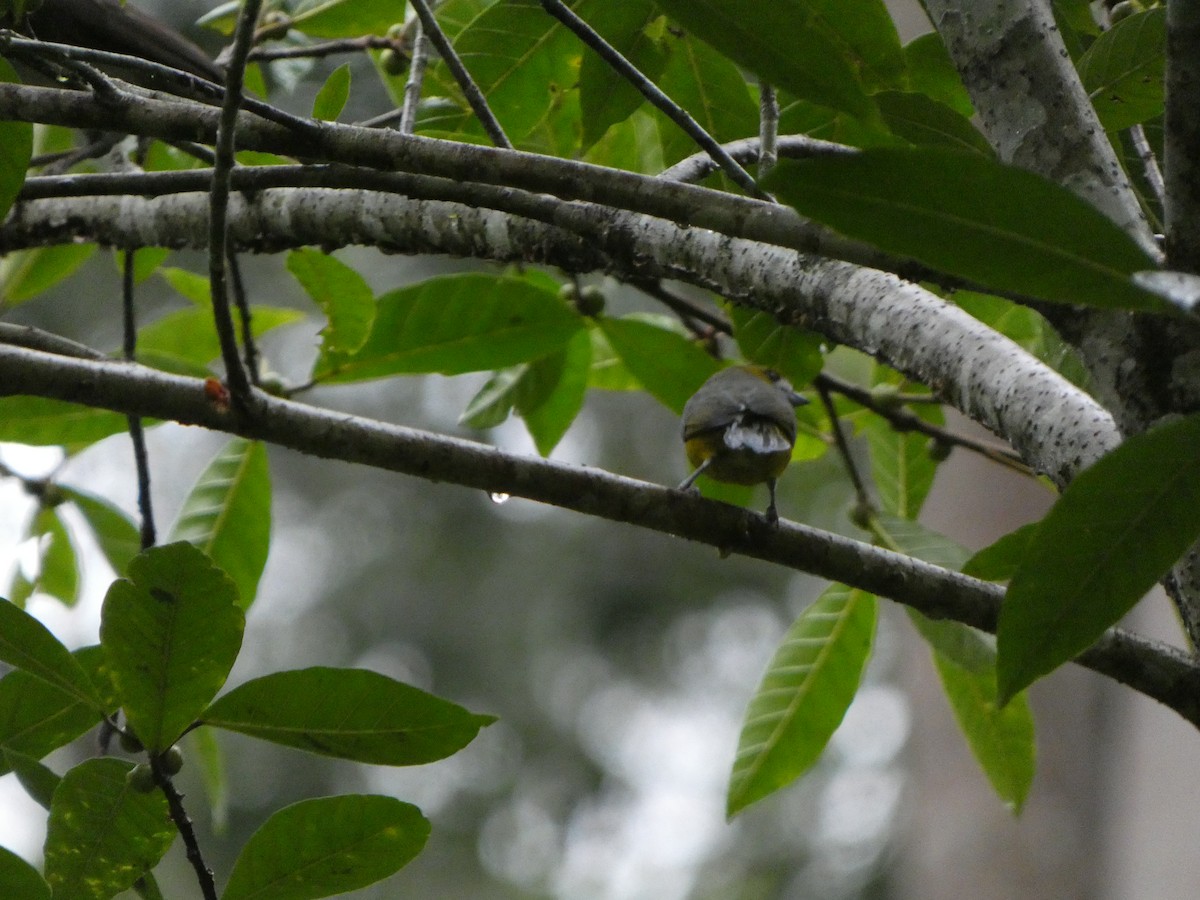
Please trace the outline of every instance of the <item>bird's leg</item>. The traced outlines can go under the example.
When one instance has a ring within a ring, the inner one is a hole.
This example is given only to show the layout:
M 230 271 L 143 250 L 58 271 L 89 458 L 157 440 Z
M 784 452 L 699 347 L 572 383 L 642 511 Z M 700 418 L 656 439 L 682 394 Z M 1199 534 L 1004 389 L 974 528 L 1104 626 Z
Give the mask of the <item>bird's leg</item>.
M 677 490 L 691 490 L 696 480 L 709 466 L 712 462 L 713 458 L 709 457 L 698 467 L 678 486 Z
M 772 478 L 767 482 L 770 496 L 769 504 L 765 513 L 768 520 L 771 524 L 777 524 L 779 519 L 776 504 L 776 480 Z

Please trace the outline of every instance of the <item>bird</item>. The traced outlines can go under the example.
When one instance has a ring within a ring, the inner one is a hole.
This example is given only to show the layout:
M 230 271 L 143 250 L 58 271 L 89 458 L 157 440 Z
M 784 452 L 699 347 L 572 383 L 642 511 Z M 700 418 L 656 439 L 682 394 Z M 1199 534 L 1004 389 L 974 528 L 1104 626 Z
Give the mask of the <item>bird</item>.
M 217 84 L 224 84 L 224 71 L 199 47 L 174 29 L 128 3 L 123 4 L 118 0 L 43 0 L 28 16 L 24 30 L 41 40 L 129 55 L 178 69 Z M 145 82 L 145 75 L 132 78 L 140 83 Z
M 722 482 L 743 485 L 767 483 L 771 496 L 765 515 L 772 524 L 778 521 L 775 490 L 776 481 L 789 464 L 797 432 L 795 408 L 809 402 L 796 392 L 788 381 L 772 369 L 756 365 L 742 365 L 725 368 L 708 378 L 684 406 L 681 422 L 682 436 L 688 460 L 695 469 L 679 486 L 678 490 L 689 490 L 701 474 Z

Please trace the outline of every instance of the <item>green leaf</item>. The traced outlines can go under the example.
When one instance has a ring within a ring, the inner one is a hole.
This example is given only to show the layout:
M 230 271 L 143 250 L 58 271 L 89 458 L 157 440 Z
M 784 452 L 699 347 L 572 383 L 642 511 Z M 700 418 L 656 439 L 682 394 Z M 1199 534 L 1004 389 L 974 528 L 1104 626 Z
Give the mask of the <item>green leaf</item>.
M 0 895 L 21 900 L 51 900 L 51 891 L 50 887 L 35 868 L 7 848 L 0 847 Z
M 316 95 L 312 111 L 313 118 L 329 121 L 335 121 L 342 112 L 349 97 L 351 81 L 351 72 L 349 64 L 342 64 L 331 73 Z
M 206 307 L 176 311 L 141 329 L 138 334 L 137 358 L 144 364 L 175 373 L 200 377 L 210 374 L 209 364 L 221 356 L 220 345 L 213 325 L 212 312 Z M 257 306 L 252 309 L 251 331 L 257 338 L 271 330 L 304 319 L 304 314 L 296 310 Z
M 856 693 L 872 644 L 876 618 L 876 599 L 870 594 L 833 584 L 794 622 L 772 659 L 746 713 L 726 801 L 729 817 L 795 780 L 814 764 L 842 719 Z
M 1200 416 L 1190 416 L 1135 436 L 1077 476 L 1034 533 L 1023 560 L 1014 574 L 998 619 L 999 693 L 1002 701 L 1084 650 L 1127 613 L 1200 535 L 1200 458 L 1195 451 L 1200 441 Z
M 316 366 L 315 379 L 328 382 L 341 383 L 405 374 L 435 372 L 452 374 L 501 368 L 536 359 L 563 348 L 584 323 L 554 292 L 536 287 L 521 279 L 477 274 L 438 277 L 415 286 L 390 292 L 379 298 L 373 330 L 362 348 L 354 355 L 323 350 Z
M 109 589 L 102 610 L 100 635 L 128 721 L 141 742 L 152 752 L 160 752 L 171 746 L 198 716 L 224 682 L 240 648 L 245 620 L 232 581 L 193 545 L 181 542 L 149 549 L 130 562 L 128 579 L 116 580 Z
M 665 33 L 659 12 L 649 0 L 624 0 L 620 3 L 590 0 L 576 6 L 575 11 L 612 46 L 651 80 L 657 79 L 668 62 L 663 43 Z M 595 53 L 589 50 L 583 53 L 579 79 L 581 115 L 583 130 L 583 150 L 589 149 L 614 124 L 625 120 L 646 102 L 642 94 Z
M 884 18 L 887 10 L 874 0 L 834 3 L 823 0 L 777 0 L 769 4 L 746 0 L 663 0 L 659 5 L 691 32 L 768 83 L 816 103 L 851 113 L 859 118 L 871 120 L 876 114 L 857 66 L 867 61 L 847 39 L 857 17 L 866 16 L 865 26 L 879 34 L 884 30 L 877 25 L 881 8 Z
M 46 247 L 6 254 L 0 264 L 0 299 L 6 308 L 12 308 L 38 296 L 54 285 L 74 273 L 96 250 L 96 244 L 70 244 Z
M 975 318 L 1004 335 L 1078 385 L 1086 387 L 1089 376 L 1075 348 L 1065 342 L 1040 314 L 1031 309 L 1003 298 L 964 290 L 953 293 L 952 300 Z
M 672 100 L 685 109 L 702 128 L 719 142 L 726 142 L 756 133 L 758 128 L 758 109 L 743 74 L 734 64 L 707 45 L 686 34 L 679 35 L 667 32 L 664 45 L 668 53 L 666 65 L 658 81 L 659 86 Z M 653 115 L 658 124 L 663 162 L 668 165 L 697 152 L 696 141 L 656 109 Z
M 6 217 L 24 183 L 33 150 L 33 126 L 29 123 L 10 120 L 0 122 L 0 218 Z M 0 59 L 0 81 L 20 84 L 20 79 L 10 64 L 5 60 Z
M 360 349 L 369 336 L 375 313 L 374 295 L 370 287 L 359 273 L 331 255 L 309 248 L 300 248 L 287 256 L 287 268 L 328 318 L 328 324 L 323 331 L 323 346 L 331 351 L 353 353 Z
M 37 513 L 30 529 L 31 535 L 37 539 L 39 556 L 37 577 L 31 591 L 44 593 L 56 598 L 68 606 L 73 606 L 78 598 L 80 575 L 78 559 L 70 535 L 56 509 L 52 507 L 43 507 Z
M 521 379 L 516 393 L 515 404 L 529 431 L 539 452 L 548 457 L 582 409 L 591 363 L 591 339 L 587 329 L 580 329 L 563 350 L 528 365 Z
M 1028 552 L 1039 523 L 1029 523 L 1003 536 L 993 543 L 974 554 L 962 567 L 962 572 L 973 577 L 993 581 L 1010 581 Z
M 734 337 L 743 356 L 747 361 L 768 367 L 787 378 L 798 389 L 808 384 L 820 371 L 824 362 L 821 346 L 825 339 L 821 335 L 795 327 L 783 325 L 769 313 L 729 303 L 728 311 L 733 327 Z
M 968 152 L 978 153 L 990 158 L 994 156 L 991 145 L 968 119 L 953 109 L 921 93 L 887 91 L 874 95 L 884 121 L 894 134 L 915 145 L 941 146 Z
M 107 500 L 71 487 L 60 486 L 61 491 L 78 510 L 91 529 L 98 545 L 117 575 L 123 574 L 129 562 L 141 549 L 141 539 L 139 529 L 122 510 Z
M 480 728 L 494 721 L 494 717 L 472 714 L 457 705 L 371 671 L 316 667 L 277 673 L 249 681 L 217 700 L 202 716 L 203 723 L 318 754 L 384 765 L 412 765 L 430 762 L 453 754 L 472 740 Z
M 905 519 L 915 519 L 932 486 L 938 465 L 928 453 L 929 438 L 917 432 L 900 432 L 879 417 L 872 417 L 865 429 L 871 456 L 871 471 L 881 506 L 888 512 Z
M 909 74 L 910 87 L 946 105 L 969 120 L 974 114 L 974 108 L 970 97 L 948 52 L 940 35 L 935 30 L 915 39 L 904 47 L 904 52 Z
M 546 13 L 538 0 L 507 0 L 483 11 L 458 33 L 454 41 L 454 48 L 473 77 L 511 140 L 519 146 L 537 132 L 543 132 L 563 104 L 565 94 L 576 86 L 583 49 L 577 38 Z
M 481 430 L 498 426 L 508 418 L 516 401 L 517 388 L 528 368 L 527 364 L 504 369 L 494 373 L 470 401 L 459 419 L 459 423 Z
M 158 274 L 165 279 L 172 288 L 195 305 L 206 310 L 210 309 L 211 297 L 211 289 L 208 277 L 188 270 L 174 267 L 165 267 L 158 270 Z
M 202 780 L 208 800 L 212 830 L 218 834 L 224 834 L 228 820 L 229 794 L 228 776 L 223 752 L 216 732 L 211 729 L 201 728 L 192 731 L 185 738 L 186 746 L 185 755 Z
M 37 760 L 76 739 L 101 721 L 102 715 L 91 702 L 82 701 L 45 681 L 21 670 L 14 670 L 0 679 L 0 748 L 18 752 Z
M 123 415 L 67 402 L 30 396 L 0 397 L 0 441 L 39 446 L 58 445 L 73 450 L 88 446 L 114 434 L 124 432 L 128 427 L 127 417 Z
M 60 776 L 34 758 L 10 749 L 4 749 L 3 754 L 5 768 L 13 772 L 28 795 L 48 812 L 51 806 L 53 794 L 61 780 Z
M 997 702 L 995 651 L 985 636 L 961 624 L 947 621 L 935 623 L 910 608 L 909 614 L 919 631 L 931 644 L 935 664 L 951 707 L 973 753 L 998 796 L 1015 813 L 1019 812 L 1028 794 L 1035 772 L 1036 748 L 1033 717 L 1024 692 L 1001 708 Z M 974 665 L 962 666 L 953 655 L 940 652 L 939 646 L 946 638 L 931 636 L 927 631 L 936 624 L 943 632 L 954 631 L 962 644 L 971 646 L 976 659 Z
M 160 861 L 176 834 L 168 813 L 167 800 L 160 790 L 141 794 L 127 783 L 126 775 L 133 765 L 115 758 L 90 759 L 66 773 L 53 797 L 45 846 L 46 879 L 57 898 L 76 900 L 108 900 L 128 888 Z
M 868 241 L 891 253 L 908 256 L 933 267 L 996 288 L 1059 302 L 1160 312 L 1171 308 L 1161 298 L 1135 285 L 1129 276 L 1154 264 L 1131 238 L 1093 207 L 1066 189 L 1034 174 L 971 154 L 932 148 L 878 148 L 847 156 L 781 162 L 765 181 L 766 187 L 802 213 L 857 239 Z
M 691 341 L 674 332 L 635 318 L 602 318 L 598 323 L 606 338 L 628 369 L 649 393 L 677 414 L 681 414 L 684 405 L 706 380 L 720 368 L 719 364 Z
M 417 807 L 390 797 L 375 795 L 348 795 L 305 800 L 277 811 L 249 838 L 234 867 L 221 900 L 309 900 L 343 893 L 373 884 L 395 873 L 419 853 L 428 838 L 430 825 Z
M 589 375 L 589 387 L 602 390 L 619 391 L 641 391 L 641 384 L 631 372 L 613 348 L 608 339 L 600 328 L 589 328 L 592 345 L 592 363 Z
M 1100 36 L 1080 59 L 1078 65 L 1079 75 L 1105 129 L 1110 131 L 1121 130 L 1150 120 L 1162 114 L 1165 106 L 1164 76 L 1166 61 L 1166 8 L 1158 7 L 1119 21 Z
M 370 34 L 383 35 L 393 23 L 403 23 L 405 16 L 405 4 L 396 0 L 306 0 L 297 6 L 292 16 L 292 27 L 312 37 L 323 38 L 350 38 Z
M 271 481 L 266 449 L 262 443 L 235 438 L 222 449 L 199 477 L 185 501 L 171 535 L 172 540 L 188 541 L 201 549 L 215 565 L 231 578 L 237 590 L 237 603 L 244 611 L 253 603 L 269 551 L 271 520 Z
M 78 662 L 63 644 L 38 620 L 9 602 L 0 601 L 0 660 L 29 673 L 59 688 L 79 701 L 90 704 L 103 713 L 103 704 L 94 686 Z

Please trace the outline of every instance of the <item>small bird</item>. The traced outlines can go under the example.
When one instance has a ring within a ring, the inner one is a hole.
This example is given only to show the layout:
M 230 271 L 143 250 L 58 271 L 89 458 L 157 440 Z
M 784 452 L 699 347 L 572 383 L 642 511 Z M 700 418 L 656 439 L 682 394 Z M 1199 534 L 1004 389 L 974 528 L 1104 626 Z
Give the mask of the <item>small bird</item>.
M 219 84 L 224 83 L 224 71 L 210 59 L 204 51 L 172 28 L 129 4 L 123 4 L 117 0 L 44 0 L 28 15 L 27 26 L 29 33 L 42 40 L 130 55 L 180 69 L 203 79 Z M 131 77 L 140 83 L 146 81 L 145 76 L 136 73 Z
M 778 372 L 759 366 L 747 365 L 727 368 L 711 376 L 687 402 L 682 413 L 682 435 L 687 456 L 695 471 L 679 486 L 680 490 L 690 489 L 701 473 L 721 482 L 749 485 L 767 482 L 771 499 L 765 514 L 770 522 L 778 522 L 774 484 L 789 463 L 797 432 L 794 408 L 808 403 Z

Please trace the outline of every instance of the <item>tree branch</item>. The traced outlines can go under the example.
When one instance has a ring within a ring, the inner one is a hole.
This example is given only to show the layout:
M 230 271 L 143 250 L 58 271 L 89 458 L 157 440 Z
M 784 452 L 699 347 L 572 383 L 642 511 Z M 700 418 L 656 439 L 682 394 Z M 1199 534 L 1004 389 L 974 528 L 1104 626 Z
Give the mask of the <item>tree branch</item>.
M 1166 194 L 1166 249 L 1171 268 L 1200 274 L 1200 51 L 1200 0 L 1170 0 L 1167 5 L 1166 109 L 1164 127 L 1164 155 Z
M 772 527 L 762 515 L 695 495 L 586 467 L 508 453 L 486 445 L 352 416 L 252 392 L 252 416 L 236 416 L 208 401 L 202 380 L 172 375 L 125 362 L 68 358 L 19 347 L 0 346 L 0 384 L 4 395 L 29 394 L 194 425 L 287 447 L 314 456 L 357 463 L 436 481 L 522 497 L 582 513 L 658 531 L 855 586 L 912 607 L 933 618 L 950 618 L 990 632 L 995 628 L 1003 588 L 858 541 L 786 521 Z M 1200 668 L 1175 649 L 1112 629 L 1079 661 L 1169 706 L 1193 724 L 1200 726 Z
M 282 189 L 257 192 L 250 202 L 241 191 L 230 197 L 230 239 L 242 250 L 266 252 L 312 244 L 331 247 L 360 243 L 395 252 L 429 252 L 556 265 L 573 272 L 604 270 L 635 283 L 651 278 L 672 278 L 689 282 L 871 354 L 921 383 L 1012 444 L 1026 461 L 1061 485 L 1120 441 L 1111 416 L 1090 397 L 1012 342 L 950 303 L 891 275 L 641 216 L 615 212 L 605 207 L 515 194 L 544 224 L 467 205 L 469 185 L 448 183 L 459 203 L 423 202 L 365 191 Z M 195 227 L 208 214 L 202 193 L 162 198 L 129 197 L 34 201 L 21 204 L 0 231 L 0 253 L 40 244 L 88 239 L 125 246 L 151 239 L 167 246 L 203 246 L 204 231 Z M 417 189 L 423 181 L 407 175 Z

